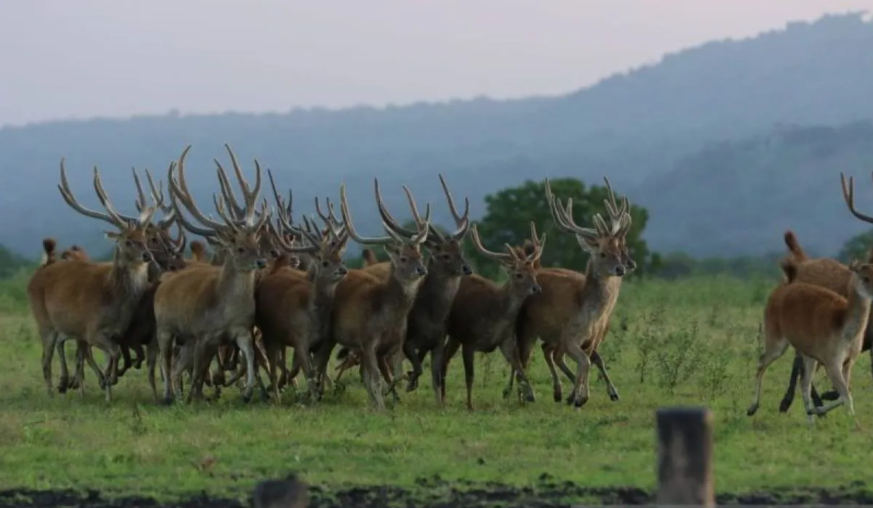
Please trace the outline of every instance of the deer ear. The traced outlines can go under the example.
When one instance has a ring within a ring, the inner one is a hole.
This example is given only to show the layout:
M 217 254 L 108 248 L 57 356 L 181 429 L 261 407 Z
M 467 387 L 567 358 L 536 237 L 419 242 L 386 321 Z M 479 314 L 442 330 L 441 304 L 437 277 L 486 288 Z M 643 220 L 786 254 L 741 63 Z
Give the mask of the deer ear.
M 119 233 L 107 231 L 106 233 L 105 231 L 105 237 L 110 240 L 115 241 L 116 241 L 122 237 Z
M 861 262 L 856 259 L 852 259 L 849 264 L 848 267 L 851 271 L 856 272 L 858 272 L 861 268 Z
M 599 249 L 599 243 L 597 238 L 592 236 L 584 235 L 576 235 L 577 242 L 578 242 L 581 248 L 587 252 L 592 253 Z

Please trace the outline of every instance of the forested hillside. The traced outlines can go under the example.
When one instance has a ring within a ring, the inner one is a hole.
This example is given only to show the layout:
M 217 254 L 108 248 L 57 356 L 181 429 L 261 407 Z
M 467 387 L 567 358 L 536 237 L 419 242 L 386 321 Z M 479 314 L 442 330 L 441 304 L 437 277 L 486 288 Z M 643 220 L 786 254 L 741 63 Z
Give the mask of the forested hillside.
M 90 183 L 92 165 L 100 165 L 107 188 L 118 206 L 132 205 L 131 167 L 147 167 L 164 175 L 168 162 L 179 155 L 185 143 L 193 143 L 189 169 L 196 196 L 205 201 L 217 187 L 211 158 L 227 159 L 221 144 L 230 142 L 251 173 L 253 156 L 272 169 L 282 187 L 293 187 L 298 211 L 310 211 L 313 194 L 337 196 L 340 181 L 348 182 L 351 205 L 363 231 L 372 232 L 378 225 L 372 198 L 372 178 L 378 175 L 393 207 L 403 211 L 400 184 L 409 183 L 420 201 L 434 201 L 439 218 L 447 218 L 436 174 L 443 171 L 456 194 L 470 196 L 474 216 L 483 213 L 482 196 L 535 177 L 570 176 L 600 182 L 604 173 L 636 202 L 652 207 L 647 241 L 654 250 L 679 249 L 700 254 L 731 252 L 756 253 L 780 247 L 764 241 L 799 209 L 791 195 L 809 198 L 802 210 L 816 210 L 815 221 L 798 230 L 823 249 L 835 249 L 838 235 L 856 231 L 839 208 L 842 204 L 833 184 L 837 167 L 849 161 L 864 162 L 862 143 L 833 142 L 834 152 L 819 157 L 801 141 L 764 149 L 744 148 L 773 138 L 775 125 L 798 125 L 846 134 L 847 130 L 866 128 L 851 122 L 873 119 L 873 26 L 856 15 L 827 17 L 811 24 L 800 23 L 747 40 L 717 41 L 664 57 L 658 64 L 622 73 L 565 96 L 505 101 L 481 99 L 378 109 L 296 110 L 281 114 L 168 115 L 115 120 L 66 121 L 0 129 L 0 178 L 6 192 L 0 210 L 7 219 L 0 224 L 0 243 L 36 258 L 42 236 L 54 235 L 63 243 L 75 241 L 98 251 L 106 248 L 98 225 L 69 211 L 57 193 L 58 161 L 65 156 L 73 188 L 83 202 L 96 203 Z M 742 200 L 745 220 L 725 223 L 731 216 L 729 198 Z M 792 166 L 822 178 L 793 178 Z M 769 185 L 746 188 L 759 179 Z M 724 162 L 719 154 L 739 157 Z

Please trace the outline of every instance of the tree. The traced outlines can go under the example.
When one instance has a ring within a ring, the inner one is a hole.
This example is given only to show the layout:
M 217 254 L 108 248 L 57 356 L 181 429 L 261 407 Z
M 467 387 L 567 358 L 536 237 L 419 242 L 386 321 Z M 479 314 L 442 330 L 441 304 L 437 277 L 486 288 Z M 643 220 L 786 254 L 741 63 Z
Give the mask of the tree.
M 530 221 L 535 222 L 540 237 L 544 232 L 548 236 L 541 262 L 544 267 L 559 267 L 584 271 L 589 257 L 579 246 L 574 236 L 561 231 L 554 225 L 545 193 L 544 183 L 529 180 L 520 186 L 506 189 L 485 197 L 487 212 L 478 227 L 483 244 L 491 250 L 502 251 L 507 243 L 512 246 L 521 245 L 530 235 Z M 593 227 L 592 218 L 595 213 L 601 213 L 608 222 L 608 216 L 603 202 L 608 194 L 605 186 L 587 186 L 581 181 L 570 177 L 550 180 L 552 192 L 562 200 L 573 198 L 573 211 L 577 224 L 583 227 Z M 633 220 L 633 225 L 627 237 L 629 252 L 638 265 L 636 272 L 644 272 L 650 268 L 649 250 L 641 236 L 648 220 L 648 211 L 632 204 L 630 212 Z M 468 241 L 468 254 L 480 273 L 492 277 L 497 275 L 498 267 L 474 250 Z
M 847 263 L 853 259 L 864 260 L 868 259 L 868 254 L 873 246 L 873 230 L 871 230 L 854 236 L 844 243 L 838 255 L 838 259 Z

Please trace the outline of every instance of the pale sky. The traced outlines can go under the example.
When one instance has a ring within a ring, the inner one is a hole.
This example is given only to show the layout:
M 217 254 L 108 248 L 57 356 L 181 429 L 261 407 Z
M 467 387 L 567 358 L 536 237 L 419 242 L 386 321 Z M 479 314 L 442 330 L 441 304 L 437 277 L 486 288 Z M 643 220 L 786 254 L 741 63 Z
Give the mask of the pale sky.
M 0 10 L 0 126 L 52 119 L 165 113 L 174 107 L 183 113 L 286 111 L 293 107 L 403 104 L 418 101 L 436 101 L 485 95 L 496 98 L 561 94 L 588 85 L 610 74 L 656 61 L 664 54 L 715 39 L 742 38 L 782 27 L 789 21 L 815 19 L 828 12 L 873 11 L 873 0 L 288 0 L 6 0 Z

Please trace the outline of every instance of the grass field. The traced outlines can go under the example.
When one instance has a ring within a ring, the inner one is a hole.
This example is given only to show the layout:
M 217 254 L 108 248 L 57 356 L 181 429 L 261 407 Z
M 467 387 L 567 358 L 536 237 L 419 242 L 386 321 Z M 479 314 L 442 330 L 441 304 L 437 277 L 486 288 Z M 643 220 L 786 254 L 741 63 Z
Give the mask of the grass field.
M 867 353 L 857 362 L 853 386 L 858 417 L 866 430 L 858 431 L 841 407 L 809 428 L 799 394 L 788 414 L 777 413 L 793 355 L 788 353 L 768 371 L 761 410 L 753 418 L 745 415 L 753 390 L 752 379 L 759 348 L 758 328 L 767 295 L 774 282 L 712 277 L 675 281 L 625 282 L 611 330 L 601 351 L 622 399 L 611 403 L 593 368 L 591 399 L 581 411 L 553 402 L 550 378 L 537 348 L 530 372 L 538 402 L 524 405 L 501 397 L 508 370 L 500 353 L 478 357 L 473 414 L 464 409 L 463 369 L 458 355 L 450 366 L 447 410 L 436 410 L 428 377 L 394 409 L 380 414 L 368 409 L 366 394 L 353 370 L 345 389 L 330 394 L 314 407 L 294 404 L 289 395 L 281 408 L 272 403 L 243 404 L 236 389 L 226 389 L 220 402 L 162 407 L 153 403 L 143 371 L 131 371 L 113 392 L 115 401 L 107 407 L 90 371 L 85 399 L 76 394 L 46 396 L 39 364 L 40 348 L 25 302 L 23 276 L 1 284 L 0 299 L 0 488 L 92 488 L 110 492 L 166 497 L 206 491 L 232 497 L 245 496 L 257 481 L 297 471 L 310 483 L 329 489 L 350 485 L 394 485 L 415 490 L 421 477 L 534 486 L 543 474 L 589 486 L 655 487 L 654 410 L 668 405 L 705 405 L 714 412 L 716 490 L 734 493 L 800 486 L 835 487 L 866 479 L 873 421 L 873 387 Z M 815 380 L 819 389 L 830 389 L 821 373 Z M 626 317 L 627 331 L 618 326 Z

